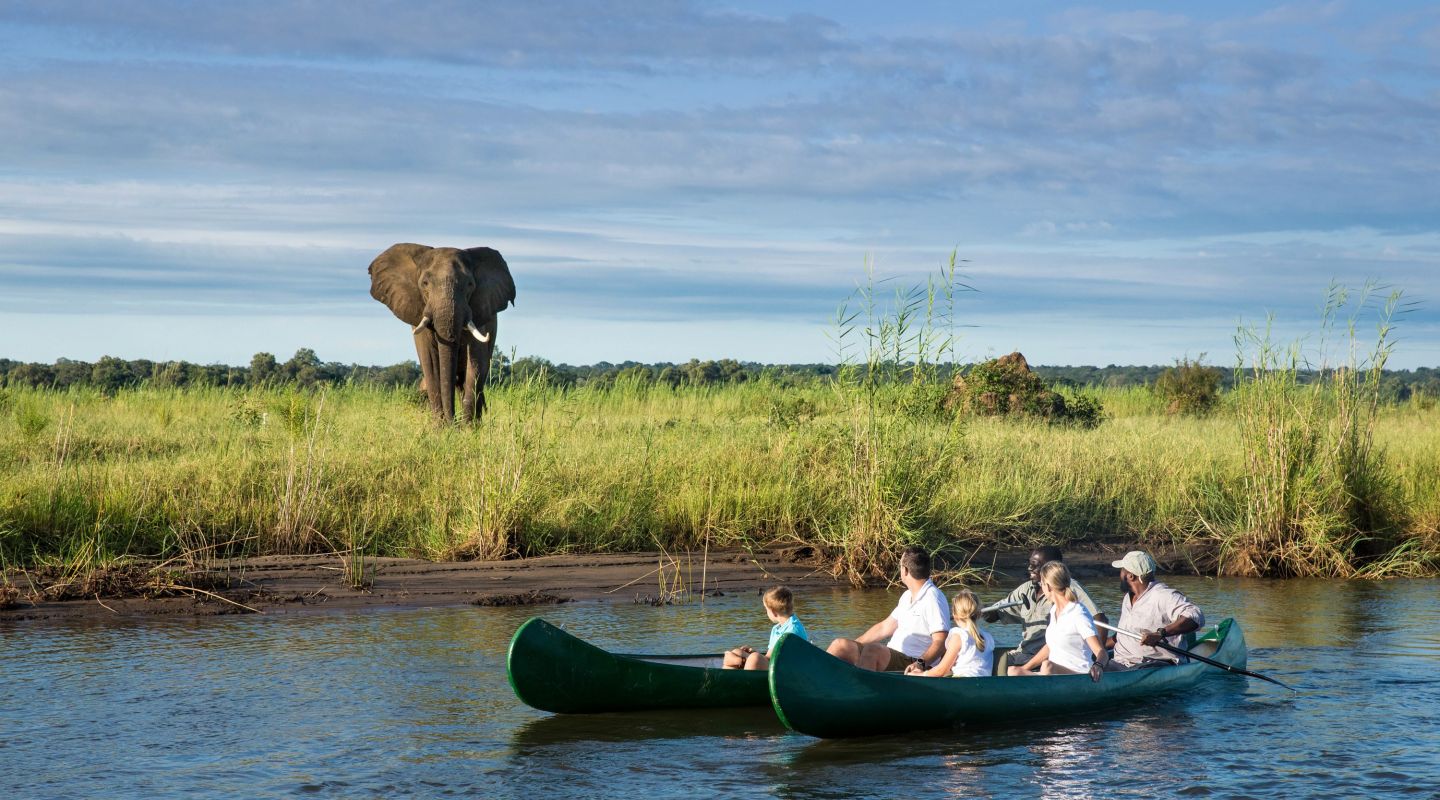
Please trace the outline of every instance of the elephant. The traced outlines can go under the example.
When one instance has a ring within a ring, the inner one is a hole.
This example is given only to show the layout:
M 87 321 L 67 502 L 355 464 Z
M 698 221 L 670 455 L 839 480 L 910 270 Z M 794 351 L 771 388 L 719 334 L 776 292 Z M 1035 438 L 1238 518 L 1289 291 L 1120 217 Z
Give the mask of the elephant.
M 455 419 L 455 387 L 464 385 L 459 418 L 465 422 L 478 421 L 485 408 L 484 385 L 488 375 L 497 329 L 497 314 L 515 302 L 516 288 L 506 262 L 498 251 L 485 247 L 462 249 L 399 242 L 386 250 L 370 263 L 371 296 L 386 305 L 396 317 L 411 327 L 431 411 L 441 422 Z

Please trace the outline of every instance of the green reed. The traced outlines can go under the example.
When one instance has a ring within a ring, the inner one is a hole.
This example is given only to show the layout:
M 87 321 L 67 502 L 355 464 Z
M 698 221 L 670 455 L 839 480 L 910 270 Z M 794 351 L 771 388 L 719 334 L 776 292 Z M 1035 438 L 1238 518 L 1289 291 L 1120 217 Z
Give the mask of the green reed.
M 1375 433 L 1381 410 L 1381 377 L 1393 347 L 1393 324 L 1402 296 L 1396 291 L 1375 309 L 1376 286 L 1367 285 L 1358 294 L 1332 284 L 1323 313 L 1319 339 L 1308 354 L 1304 342 L 1277 343 L 1270 327 L 1241 329 L 1236 340 L 1242 366 L 1248 358 L 1248 370 L 1238 367 L 1233 404 L 1246 461 L 1238 487 L 1238 502 L 1223 510 L 1214 527 L 1220 546 L 1220 570 L 1233 574 L 1348 576 L 1361 572 L 1375 574 L 1404 534 L 1406 512 L 1396 471 L 1383 448 L 1376 446 Z M 1374 341 L 1366 345 L 1357 330 L 1358 320 L 1373 311 L 1378 319 Z M 1303 372 L 1316 366 L 1314 382 L 1301 382 Z

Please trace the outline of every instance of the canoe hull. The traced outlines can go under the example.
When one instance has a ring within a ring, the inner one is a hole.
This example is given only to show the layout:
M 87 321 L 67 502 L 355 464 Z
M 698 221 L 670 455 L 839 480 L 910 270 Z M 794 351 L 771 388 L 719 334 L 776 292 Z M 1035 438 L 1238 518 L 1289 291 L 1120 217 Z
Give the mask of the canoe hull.
M 1177 666 L 1108 673 L 1097 683 L 1085 675 L 1036 677 L 922 678 L 857 669 L 796 637 L 785 636 L 774 650 L 769 676 L 771 701 L 782 722 L 793 731 L 824 738 L 876 735 L 921 729 L 954 727 L 975 723 L 1008 722 L 1102 708 L 1133 699 L 1190 688 L 1215 667 L 1196 662 Z M 1243 669 L 1246 659 L 1243 632 L 1232 620 L 1225 620 L 1196 652 Z
M 526 704 L 544 711 L 572 714 L 665 709 L 763 706 L 770 703 L 765 671 L 726 670 L 698 664 L 718 664 L 719 656 L 631 656 L 612 653 L 582 640 L 536 617 L 521 625 L 511 640 L 507 658 L 507 677 L 517 697 Z

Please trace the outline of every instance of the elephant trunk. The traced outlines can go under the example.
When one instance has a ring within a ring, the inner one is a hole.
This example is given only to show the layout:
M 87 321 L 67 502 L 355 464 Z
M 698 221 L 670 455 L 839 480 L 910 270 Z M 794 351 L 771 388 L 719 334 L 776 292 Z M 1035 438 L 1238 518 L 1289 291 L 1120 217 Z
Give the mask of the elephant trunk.
M 454 391 L 456 376 L 456 360 L 457 348 L 454 342 L 446 343 L 442 341 L 437 343 L 438 357 L 438 385 L 442 417 L 446 420 L 454 419 Z
M 448 420 L 455 417 L 455 390 L 459 365 L 458 359 L 463 356 L 463 343 L 459 337 L 468 335 L 467 326 L 471 322 L 468 307 L 461 302 L 453 300 L 455 294 L 453 290 L 444 295 L 433 310 L 433 325 L 436 335 L 438 370 L 438 386 L 443 417 Z

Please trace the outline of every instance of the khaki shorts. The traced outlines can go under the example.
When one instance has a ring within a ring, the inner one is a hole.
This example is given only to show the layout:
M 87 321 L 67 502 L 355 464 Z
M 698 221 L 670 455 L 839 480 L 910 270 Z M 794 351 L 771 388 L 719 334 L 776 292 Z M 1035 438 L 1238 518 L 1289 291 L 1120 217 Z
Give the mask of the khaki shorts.
M 915 662 L 916 658 L 906 655 L 902 652 L 887 648 L 889 655 L 889 660 L 883 670 L 889 672 L 902 672 L 911 664 Z

